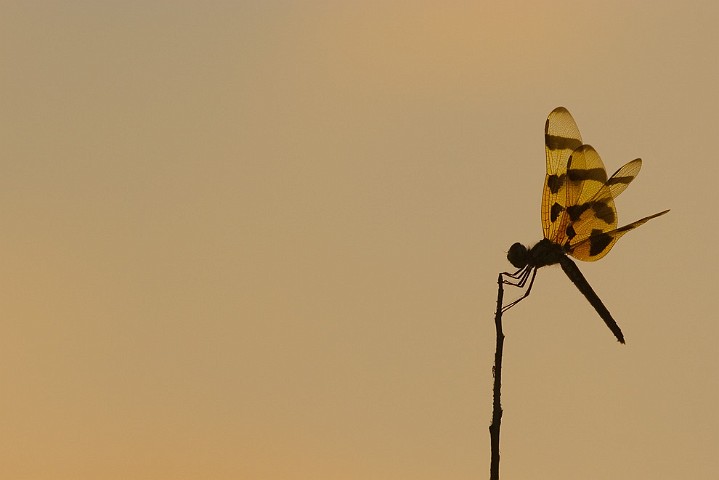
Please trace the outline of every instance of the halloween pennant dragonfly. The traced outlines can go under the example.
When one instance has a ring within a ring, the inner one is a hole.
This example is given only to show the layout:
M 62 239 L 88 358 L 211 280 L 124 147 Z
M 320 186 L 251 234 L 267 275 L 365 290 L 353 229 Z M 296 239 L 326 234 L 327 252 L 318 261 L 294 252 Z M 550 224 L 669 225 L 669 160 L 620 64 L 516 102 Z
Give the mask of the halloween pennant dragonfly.
M 641 159 L 632 160 L 623 166 L 608 179 L 602 160 L 593 147 L 583 144 L 577 125 L 567 109 L 559 106 L 549 114 L 545 126 L 546 173 L 541 206 L 541 214 L 544 239 L 529 248 L 517 242 L 510 247 L 507 257 L 511 264 L 519 270 L 513 273 L 503 272 L 503 283 L 523 288 L 530 282 L 522 297 L 501 308 L 503 312 L 529 296 L 538 268 L 558 263 L 569 278 L 587 299 L 601 317 L 620 343 L 624 343 L 624 337 L 621 330 L 609 312 L 575 264 L 568 255 L 583 261 L 596 261 L 605 256 L 621 236 L 651 219 L 666 214 L 667 210 L 648 216 L 617 229 L 617 215 L 614 200 L 637 175 L 641 167 Z

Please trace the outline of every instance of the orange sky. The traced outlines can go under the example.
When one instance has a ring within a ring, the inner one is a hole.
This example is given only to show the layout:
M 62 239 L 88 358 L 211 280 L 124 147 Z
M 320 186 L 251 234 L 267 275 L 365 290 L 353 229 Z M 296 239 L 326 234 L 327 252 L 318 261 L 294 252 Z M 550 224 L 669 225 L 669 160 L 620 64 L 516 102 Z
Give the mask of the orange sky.
M 497 6 L 494 2 L 131 2 L 37 1 L 5 5 L 0 23 L 0 161 L 0 386 L 0 464 L 5 478 L 62 479 L 472 479 L 488 477 L 496 276 L 510 267 L 504 253 L 513 242 L 535 243 L 541 236 L 539 213 L 544 167 L 543 127 L 547 113 L 560 104 L 572 111 L 586 142 L 596 147 L 610 172 L 637 156 L 645 160 L 640 176 L 617 202 L 621 225 L 670 207 L 672 211 L 629 234 L 601 262 L 578 265 L 620 324 L 628 343 L 620 346 L 591 307 L 557 267 L 540 270 L 531 297 L 505 315 L 504 416 L 501 478 L 604 479 L 712 478 L 719 469 L 719 383 L 715 289 L 717 218 L 711 197 L 719 171 L 712 146 L 719 122 L 719 8 L 712 2 L 519 2 Z

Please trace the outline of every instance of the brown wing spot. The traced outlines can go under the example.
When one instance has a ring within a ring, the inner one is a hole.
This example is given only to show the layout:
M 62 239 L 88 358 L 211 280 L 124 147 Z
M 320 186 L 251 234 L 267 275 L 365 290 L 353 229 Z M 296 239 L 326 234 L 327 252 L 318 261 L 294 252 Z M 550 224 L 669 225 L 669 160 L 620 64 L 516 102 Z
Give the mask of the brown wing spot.
M 637 176 L 633 175 L 632 176 L 628 176 L 612 177 L 606 182 L 607 185 L 622 184 L 628 184 Z
M 559 176 L 555 174 L 548 176 L 547 181 L 547 186 L 552 194 L 556 194 L 564 183 L 565 179 L 565 175 L 563 174 Z
M 569 241 L 572 239 L 576 236 L 576 233 L 572 225 L 569 225 L 566 230 L 566 234 Z
M 589 202 L 584 204 L 569 206 L 571 207 L 567 207 L 567 211 L 569 215 L 570 220 L 573 222 L 578 220 L 584 211 L 585 212 L 590 206 Z
M 581 169 L 573 169 L 571 167 L 568 171 L 568 175 L 571 182 L 576 182 L 588 180 L 593 180 L 598 181 L 604 183 L 606 180 L 606 172 L 603 168 Z
M 602 201 L 597 201 L 592 203 L 592 208 L 595 213 L 595 216 L 603 221 L 609 225 L 614 224 L 616 219 L 615 214 L 615 209 L 610 207 L 606 202 Z
M 552 223 L 556 221 L 559 216 L 564 209 L 564 207 L 558 203 L 555 202 L 552 206 L 550 212 L 550 220 Z
M 598 255 L 603 252 L 606 248 L 612 241 L 612 236 L 605 233 L 601 233 L 601 230 L 593 230 L 592 234 L 589 238 L 590 247 L 589 252 L 589 256 L 594 256 Z
M 567 149 L 573 151 L 581 146 L 581 142 L 579 139 L 547 134 L 545 133 L 545 143 L 546 147 L 551 150 L 558 150 Z M 545 123 L 545 132 L 548 131 L 549 118 Z

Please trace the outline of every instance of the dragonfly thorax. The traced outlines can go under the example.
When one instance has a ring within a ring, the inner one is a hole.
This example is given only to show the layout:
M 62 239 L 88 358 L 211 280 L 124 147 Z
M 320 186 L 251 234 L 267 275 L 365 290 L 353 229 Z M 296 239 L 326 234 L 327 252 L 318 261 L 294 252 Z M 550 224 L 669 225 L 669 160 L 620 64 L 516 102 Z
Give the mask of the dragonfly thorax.
M 546 239 L 543 239 L 532 247 L 528 248 L 520 243 L 513 244 L 508 251 L 507 258 L 514 267 L 519 268 L 523 268 L 526 266 L 537 268 L 558 263 L 563 255 L 565 255 L 561 246 Z

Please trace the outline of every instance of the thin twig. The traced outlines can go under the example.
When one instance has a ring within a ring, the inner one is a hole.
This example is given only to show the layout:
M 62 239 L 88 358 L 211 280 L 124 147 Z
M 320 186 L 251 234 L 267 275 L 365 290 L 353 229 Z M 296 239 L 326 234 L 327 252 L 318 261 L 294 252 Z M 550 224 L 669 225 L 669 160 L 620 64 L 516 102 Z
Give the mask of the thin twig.
M 503 279 L 500 273 L 498 280 L 498 288 L 497 309 L 495 314 L 496 342 L 495 360 L 493 370 L 494 383 L 493 386 L 493 405 L 492 422 L 489 427 L 491 448 L 490 480 L 499 480 L 499 469 L 500 453 L 499 449 L 500 441 L 500 431 L 502 414 L 501 399 L 501 373 L 504 337 L 502 326 Z

